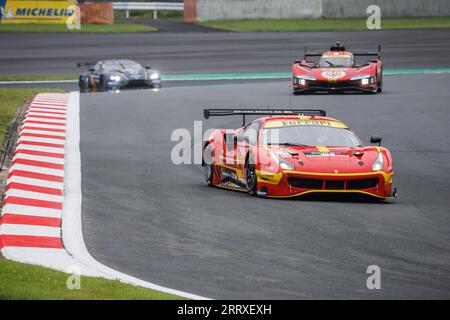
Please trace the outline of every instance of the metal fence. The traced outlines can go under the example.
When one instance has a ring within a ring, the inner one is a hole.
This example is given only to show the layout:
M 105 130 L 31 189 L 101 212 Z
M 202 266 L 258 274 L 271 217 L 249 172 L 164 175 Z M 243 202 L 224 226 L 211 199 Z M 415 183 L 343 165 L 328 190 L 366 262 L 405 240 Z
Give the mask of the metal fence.
M 129 10 L 148 10 L 153 11 L 153 19 L 158 19 L 158 10 L 163 10 L 184 11 L 184 3 L 176 2 L 113 2 L 113 6 L 114 10 L 125 10 L 125 15 L 128 20 L 129 16 Z

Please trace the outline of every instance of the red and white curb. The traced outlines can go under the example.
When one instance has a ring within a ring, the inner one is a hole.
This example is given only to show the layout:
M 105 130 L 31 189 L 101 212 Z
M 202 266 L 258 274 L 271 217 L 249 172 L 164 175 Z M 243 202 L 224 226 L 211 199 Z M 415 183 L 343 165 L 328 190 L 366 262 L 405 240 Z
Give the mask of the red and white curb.
M 44 262 L 56 267 L 55 261 L 68 258 L 62 243 L 61 228 L 64 186 L 65 140 L 67 107 L 69 94 L 38 94 L 30 105 L 19 132 L 19 136 L 7 181 L 5 196 L 2 213 L 0 220 L 0 249 L 6 258 L 26 262 L 34 262 L 40 264 Z
M 89 253 L 85 246 L 82 234 L 81 213 L 81 166 L 79 144 L 80 137 L 79 110 L 79 92 L 38 94 L 31 103 L 21 126 L 12 163 L 8 177 L 2 213 L 0 219 L 0 250 L 7 259 L 44 266 L 66 272 L 74 272 L 74 266 L 80 274 L 121 280 L 123 282 L 141 286 L 191 299 L 208 299 L 200 296 L 164 287 L 138 279 L 110 268 L 96 261 Z

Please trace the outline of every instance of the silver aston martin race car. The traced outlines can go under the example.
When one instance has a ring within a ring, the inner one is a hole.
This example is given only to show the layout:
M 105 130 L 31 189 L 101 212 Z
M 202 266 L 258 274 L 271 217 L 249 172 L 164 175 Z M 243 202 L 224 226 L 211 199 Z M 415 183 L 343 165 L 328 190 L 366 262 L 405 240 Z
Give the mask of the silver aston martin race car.
M 79 86 L 80 92 L 104 92 L 135 88 L 161 88 L 161 78 L 159 72 L 152 69 L 150 65 L 146 65 L 144 69 L 139 63 L 132 60 L 124 59 L 112 59 L 110 60 L 105 60 L 94 63 L 77 63 L 78 67 L 86 66 L 88 70 L 80 75 L 79 80 Z

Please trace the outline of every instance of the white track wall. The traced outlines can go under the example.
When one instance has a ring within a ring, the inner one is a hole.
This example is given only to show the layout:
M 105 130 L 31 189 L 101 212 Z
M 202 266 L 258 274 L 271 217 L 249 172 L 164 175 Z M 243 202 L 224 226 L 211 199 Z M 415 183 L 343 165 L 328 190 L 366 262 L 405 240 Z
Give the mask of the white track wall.
M 198 21 L 210 20 L 274 18 L 276 19 L 289 18 L 317 18 L 321 17 L 330 18 L 363 17 L 368 17 L 366 11 L 368 6 L 373 5 L 377 5 L 381 7 L 382 17 L 419 17 L 450 16 L 450 0 L 275 0 L 196 0 L 196 16 Z

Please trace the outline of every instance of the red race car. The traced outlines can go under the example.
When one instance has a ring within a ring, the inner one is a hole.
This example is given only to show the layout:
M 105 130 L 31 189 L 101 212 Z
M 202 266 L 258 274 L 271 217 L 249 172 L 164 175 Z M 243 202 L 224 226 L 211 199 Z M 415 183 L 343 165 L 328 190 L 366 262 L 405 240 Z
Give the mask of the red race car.
M 359 91 L 371 93 L 381 92 L 383 85 L 381 54 L 381 49 L 378 45 L 378 52 L 350 52 L 338 42 L 325 53 L 308 53 L 305 47 L 305 52 L 304 59 L 300 61 L 295 61 L 292 66 L 293 86 L 293 94 L 298 94 L 307 92 L 326 91 L 330 92 L 341 91 Z M 356 64 L 355 58 L 359 56 L 375 56 L 377 57 L 362 64 Z M 308 60 L 309 57 L 320 57 L 318 62 Z
M 381 138 L 375 135 L 370 142 L 378 146 L 365 146 L 353 131 L 342 122 L 326 116 L 325 111 L 315 110 L 271 109 L 267 110 L 247 109 L 204 109 L 205 119 L 215 116 L 244 115 L 244 125 L 237 130 L 221 129 L 214 129 L 203 142 L 203 164 L 206 181 L 209 185 L 246 192 L 263 197 L 285 198 L 314 193 L 341 193 L 362 194 L 381 199 L 396 197 L 396 189 L 392 188 L 393 163 L 390 153 L 386 148 L 380 147 Z M 245 125 L 245 115 L 267 115 Z

